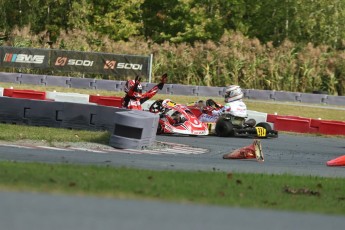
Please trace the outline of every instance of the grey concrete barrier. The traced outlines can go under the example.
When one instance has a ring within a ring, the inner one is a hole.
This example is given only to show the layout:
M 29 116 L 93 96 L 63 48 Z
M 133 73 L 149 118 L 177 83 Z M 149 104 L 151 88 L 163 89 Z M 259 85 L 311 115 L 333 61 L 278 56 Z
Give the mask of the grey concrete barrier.
M 345 106 L 345 96 L 333 96 L 327 95 L 327 96 L 324 100 L 324 101 L 326 104 L 341 105 Z
M 167 86 L 167 94 L 180 95 L 197 95 L 197 86 L 186 85 L 174 84 L 173 85 Z
M 119 86 L 118 88 L 119 83 L 117 81 L 105 80 L 100 79 L 96 79 L 93 86 L 95 89 L 100 90 L 98 89 L 113 91 L 118 91 Z
M 301 93 L 300 96 L 300 102 L 305 103 L 325 103 L 326 101 L 327 95 L 321 94 L 315 94 Z
M 24 123 L 28 125 L 34 126 L 57 127 L 61 127 L 61 123 L 62 121 L 61 117 L 61 113 L 64 109 L 64 103 L 51 102 L 32 100 L 20 99 L 22 103 L 18 107 L 22 106 Z
M 150 146 L 153 144 L 156 138 L 156 134 L 158 123 L 159 117 L 158 115 L 142 111 L 123 111 L 115 114 L 114 121 L 115 124 L 114 129 L 110 138 L 109 145 L 118 148 L 127 149 L 125 148 L 138 149 Z
M 274 91 L 274 94 L 272 94 L 272 99 L 276 101 L 299 101 L 300 99 L 301 93 L 290 92 L 282 91 Z
M 197 86 L 196 91 L 196 95 L 199 96 L 217 97 L 222 96 L 224 95 L 225 87 L 213 87 L 201 86 Z
M 65 87 L 69 87 L 70 85 L 70 81 L 71 77 L 54 76 L 46 76 L 44 82 L 46 86 L 54 86 Z
M 253 90 L 249 89 L 245 94 L 245 97 L 249 99 L 266 100 L 272 100 L 274 97 L 274 91 L 268 90 Z
M 95 81 L 95 79 L 85 78 L 70 78 L 68 82 L 67 80 L 67 84 L 69 85 L 69 88 L 73 88 L 90 89 L 94 89 Z
M 27 100 L 23 99 L 10 98 L 4 97 L 0 97 L 0 122 L 2 123 L 17 124 L 23 124 L 28 123 L 26 118 L 25 120 L 25 109 L 27 105 L 28 105 Z
M 24 84 L 41 85 L 45 85 L 45 83 L 46 75 L 42 75 L 28 74 L 21 74 L 19 78 L 17 80 L 19 84 Z
M 19 73 L 7 73 L 1 72 L 0 75 L 0 82 L 16 83 L 19 84 L 19 83 L 18 79 L 21 78 L 21 74 Z
M 123 111 L 128 111 L 120 108 L 118 108 L 94 105 L 71 103 L 63 102 L 45 101 L 24 99 L 3 97 L 0 97 L 0 123 L 19 124 L 24 124 L 37 126 L 58 127 L 74 129 L 93 130 L 105 130 L 112 131 L 114 124 L 113 120 L 116 112 Z
M 48 101 L 22 99 L 6 97 L 0 97 L 0 122 L 12 124 L 53 127 L 73 129 L 90 130 L 106 130 L 112 133 L 109 143 L 112 146 L 118 148 L 141 148 L 150 146 L 156 141 L 156 133 L 159 119 L 158 115 L 142 111 L 131 111 L 119 108 L 95 105 Z

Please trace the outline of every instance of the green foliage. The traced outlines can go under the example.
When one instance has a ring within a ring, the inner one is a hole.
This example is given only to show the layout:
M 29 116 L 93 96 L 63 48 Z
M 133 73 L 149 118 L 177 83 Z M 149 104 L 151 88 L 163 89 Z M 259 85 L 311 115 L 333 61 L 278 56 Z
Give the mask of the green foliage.
M 239 84 L 245 88 L 297 91 L 304 92 L 321 91 L 336 95 L 345 95 L 345 83 L 343 57 L 342 53 L 345 47 L 345 1 L 337 0 L 274 0 L 269 1 L 247 0 L 134 0 L 127 1 L 121 0 L 106 1 L 86 0 L 78 1 L 74 0 L 0 0 L 1 5 L 0 14 L 1 18 L 0 25 L 0 44 L 22 47 L 56 48 L 71 50 L 108 52 L 131 54 L 154 54 L 153 74 L 158 75 L 166 71 L 172 76 L 171 83 L 194 84 L 210 86 L 223 86 L 229 84 Z M 105 76 L 107 80 L 113 76 Z

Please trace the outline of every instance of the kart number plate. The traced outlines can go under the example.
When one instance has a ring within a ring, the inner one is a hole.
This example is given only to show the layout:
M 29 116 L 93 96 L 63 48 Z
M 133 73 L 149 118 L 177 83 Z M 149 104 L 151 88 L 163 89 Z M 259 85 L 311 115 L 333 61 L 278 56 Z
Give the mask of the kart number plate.
M 257 136 L 260 137 L 266 137 L 266 129 L 262 127 L 255 127 L 257 132 Z

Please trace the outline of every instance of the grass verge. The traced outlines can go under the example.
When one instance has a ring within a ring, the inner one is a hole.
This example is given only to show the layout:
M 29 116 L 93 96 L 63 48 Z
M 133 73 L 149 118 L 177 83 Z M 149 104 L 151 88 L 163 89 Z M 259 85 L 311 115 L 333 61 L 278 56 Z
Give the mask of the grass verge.
M 40 127 L 21 125 L 4 124 L 0 124 L 0 140 L 7 141 L 28 140 L 45 141 L 52 144 L 54 142 L 89 142 L 103 144 L 108 144 L 110 136 L 110 133 L 105 131 L 95 131 L 75 130 L 54 128 L 44 127 Z
M 196 203 L 229 206 L 235 206 L 295 211 L 303 211 L 321 213 L 345 215 L 345 181 L 341 178 L 331 178 L 309 177 L 282 175 L 247 174 L 213 172 L 189 172 L 167 171 L 156 171 L 122 168 L 57 164 L 26 163 L 10 162 L 0 162 L 0 190 L 28 191 L 86 195 L 94 195 L 108 197 L 151 199 L 187 203 Z

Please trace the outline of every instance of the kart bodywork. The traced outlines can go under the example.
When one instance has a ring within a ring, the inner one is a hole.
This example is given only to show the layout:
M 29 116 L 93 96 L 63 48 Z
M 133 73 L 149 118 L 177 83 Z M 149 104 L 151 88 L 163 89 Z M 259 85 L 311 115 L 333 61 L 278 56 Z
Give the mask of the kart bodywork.
M 191 112 L 187 106 L 181 105 L 174 102 L 168 99 L 164 100 L 157 100 L 149 107 L 149 111 L 153 113 L 159 113 L 160 116 L 157 134 L 173 134 L 196 135 L 209 135 L 209 130 L 207 124 L 200 122 L 198 118 Z
M 229 114 L 223 114 L 218 118 L 216 122 L 208 122 L 207 124 L 210 134 L 212 134 L 223 137 L 231 136 L 238 137 L 247 137 L 268 138 L 266 137 L 274 138 L 278 137 L 278 131 L 272 129 L 271 125 L 266 122 L 260 122 L 256 124 L 256 121 L 253 119 L 248 119 L 241 117 L 236 117 Z M 195 106 L 188 106 L 189 110 L 193 112 L 196 117 L 200 117 L 202 113 L 206 111 L 209 113 L 213 110 L 217 110 L 221 108 L 221 105 L 218 104 L 211 99 L 206 102 L 206 107 L 202 110 Z

